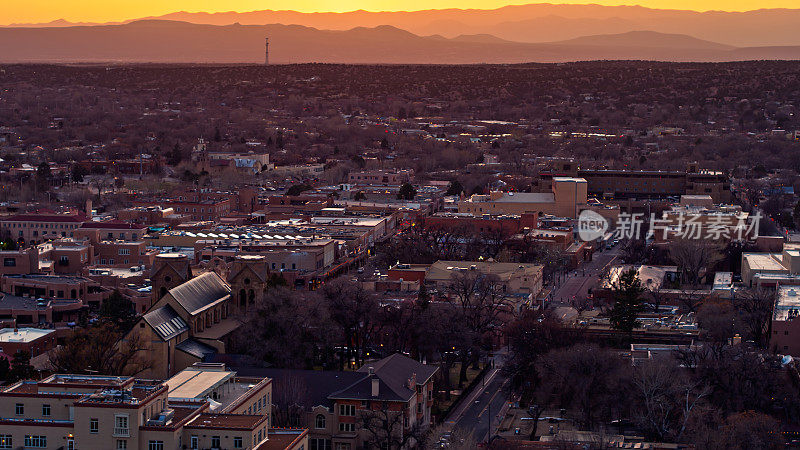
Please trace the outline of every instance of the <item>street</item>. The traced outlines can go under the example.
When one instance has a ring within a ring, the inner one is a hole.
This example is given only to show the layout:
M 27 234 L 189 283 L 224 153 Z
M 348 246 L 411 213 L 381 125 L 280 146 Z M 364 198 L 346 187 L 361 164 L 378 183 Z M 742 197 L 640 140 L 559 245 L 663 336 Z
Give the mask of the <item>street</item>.
M 472 433 L 474 439 L 478 442 L 485 442 L 489 439 L 490 419 L 492 432 L 495 432 L 507 409 L 508 395 L 505 389 L 508 380 L 502 373 L 501 369 L 506 356 L 504 352 L 496 353 L 493 359 L 495 367 L 486 374 L 485 378 L 453 411 L 444 423 L 444 432 L 450 432 L 456 430 L 460 430 L 466 433 Z M 560 303 L 569 304 L 572 298 L 585 298 L 589 289 L 595 285 L 604 267 L 615 260 L 619 252 L 619 246 L 614 248 L 595 253 L 593 260 L 584 264 L 579 268 L 569 273 L 554 290 L 552 297 L 553 303 Z
M 495 367 L 488 372 L 483 380 L 459 405 L 445 421 L 445 427 L 448 431 L 453 430 L 460 430 L 466 433 L 472 433 L 474 439 L 478 442 L 486 442 L 489 437 L 489 424 L 491 419 L 492 431 L 496 429 L 505 412 L 508 398 L 504 389 L 508 381 L 501 371 L 503 355 L 494 356 Z
M 617 257 L 619 253 L 619 246 L 616 246 L 611 249 L 595 253 L 592 260 L 582 265 L 577 269 L 567 273 L 561 280 L 561 284 L 556 286 L 551 296 L 551 301 L 556 304 L 560 303 L 562 304 L 569 305 L 573 299 L 580 299 L 585 298 L 588 294 L 589 289 L 595 286 L 604 267 Z

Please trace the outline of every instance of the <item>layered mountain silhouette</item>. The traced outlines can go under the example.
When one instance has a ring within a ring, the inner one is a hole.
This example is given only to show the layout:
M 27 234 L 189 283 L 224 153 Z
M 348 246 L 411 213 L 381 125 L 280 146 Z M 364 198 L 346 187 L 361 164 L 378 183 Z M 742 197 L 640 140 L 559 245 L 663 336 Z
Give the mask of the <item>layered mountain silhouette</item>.
M 451 9 L 405 12 L 377 12 L 357 11 L 342 13 L 304 13 L 293 11 L 271 11 L 206 13 L 177 12 L 158 17 L 144 18 L 217 25 L 261 25 L 272 24 L 299 25 L 328 30 L 347 30 L 357 27 L 375 27 L 381 25 L 390 25 L 422 36 L 439 35 L 450 38 L 462 35 L 488 34 L 505 40 L 535 43 L 565 40 L 589 35 L 612 34 L 643 30 L 674 34 L 683 34 L 706 40 L 742 47 L 800 45 L 800 9 L 766 9 L 744 12 L 665 10 L 631 6 L 529 4 L 512 6 L 488 10 L 473 9 L 467 10 Z M 63 27 L 73 25 L 61 19 L 47 24 L 15 26 Z
M 585 60 L 625 59 L 676 61 L 725 61 L 747 59 L 800 59 L 800 46 L 776 46 L 736 47 L 685 35 L 643 31 L 585 36 L 573 39 L 541 43 L 514 42 L 489 34 L 468 34 L 448 38 L 441 35 L 423 36 L 389 25 L 371 27 L 361 26 L 345 30 L 325 30 L 299 25 L 211 25 L 165 20 L 143 20 L 120 25 L 46 27 L 0 27 L 0 62 L 165 62 L 188 63 L 261 63 L 264 59 L 264 37 L 270 38 L 270 61 L 276 63 L 326 62 L 331 63 L 431 63 L 454 64 L 488 63 L 553 62 Z

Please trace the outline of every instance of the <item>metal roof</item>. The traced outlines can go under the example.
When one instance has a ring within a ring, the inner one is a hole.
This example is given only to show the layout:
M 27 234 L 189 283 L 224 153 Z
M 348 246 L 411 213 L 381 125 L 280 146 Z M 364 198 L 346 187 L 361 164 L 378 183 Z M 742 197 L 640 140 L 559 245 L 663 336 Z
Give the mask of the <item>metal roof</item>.
M 189 330 L 188 326 L 185 322 L 170 305 L 166 305 L 147 313 L 143 317 L 146 322 L 150 325 L 163 340 L 169 340 L 180 334 Z

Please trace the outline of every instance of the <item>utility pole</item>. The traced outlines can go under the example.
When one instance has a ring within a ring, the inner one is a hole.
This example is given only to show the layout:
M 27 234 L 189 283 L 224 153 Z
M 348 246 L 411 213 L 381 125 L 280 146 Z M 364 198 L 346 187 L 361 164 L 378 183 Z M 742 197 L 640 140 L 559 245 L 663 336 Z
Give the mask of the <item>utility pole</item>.
M 269 65 L 269 39 L 267 36 L 265 39 L 265 65 Z

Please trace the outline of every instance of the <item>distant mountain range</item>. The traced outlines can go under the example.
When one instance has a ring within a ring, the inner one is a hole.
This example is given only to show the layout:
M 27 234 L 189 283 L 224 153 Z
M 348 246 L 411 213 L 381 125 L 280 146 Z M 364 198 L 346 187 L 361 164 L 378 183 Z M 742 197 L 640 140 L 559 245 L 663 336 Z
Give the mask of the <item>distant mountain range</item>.
M 688 36 L 647 31 L 637 31 L 618 34 L 587 36 L 568 40 L 545 43 L 524 43 L 507 41 L 491 35 L 462 35 L 449 39 L 440 35 L 420 36 L 392 26 L 358 27 L 347 30 L 324 30 L 298 25 L 206 25 L 164 20 L 144 20 L 120 25 L 26 28 L 0 28 L 0 62 L 127 62 L 222 63 L 264 63 L 264 37 L 270 38 L 270 62 L 275 63 L 381 63 L 444 64 L 558 62 L 584 60 L 724 61 L 750 59 L 800 59 L 800 46 L 735 47 Z
M 327 30 L 348 30 L 359 27 L 393 26 L 421 36 L 438 35 L 449 38 L 460 36 L 489 35 L 505 40 L 520 42 L 537 43 L 567 40 L 585 36 L 622 33 L 641 30 L 672 34 L 683 34 L 710 41 L 738 47 L 788 46 L 800 44 L 800 9 L 766 9 L 744 12 L 665 10 L 633 6 L 531 4 L 504 7 L 490 10 L 470 9 L 452 9 L 403 12 L 378 12 L 356 11 L 344 13 L 304 13 L 293 11 L 270 11 L 206 13 L 177 12 L 158 17 L 144 18 L 216 25 L 266 25 L 271 24 L 298 25 Z M 64 21 L 56 21 L 46 24 L 21 24 L 16 27 L 63 27 L 73 25 Z

